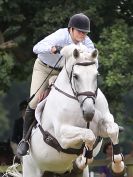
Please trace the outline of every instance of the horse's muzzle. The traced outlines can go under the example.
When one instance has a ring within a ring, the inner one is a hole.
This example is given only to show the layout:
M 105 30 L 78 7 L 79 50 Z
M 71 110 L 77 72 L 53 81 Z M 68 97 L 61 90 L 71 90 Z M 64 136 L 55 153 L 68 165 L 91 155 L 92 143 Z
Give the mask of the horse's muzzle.
M 83 111 L 83 116 L 86 122 L 88 122 L 92 121 L 93 118 L 95 113 L 95 109 L 90 112 Z
M 93 118 L 95 113 L 95 109 L 94 102 L 92 98 L 88 98 L 88 97 L 82 101 L 81 107 L 83 114 L 83 116 L 86 122 L 90 122 Z

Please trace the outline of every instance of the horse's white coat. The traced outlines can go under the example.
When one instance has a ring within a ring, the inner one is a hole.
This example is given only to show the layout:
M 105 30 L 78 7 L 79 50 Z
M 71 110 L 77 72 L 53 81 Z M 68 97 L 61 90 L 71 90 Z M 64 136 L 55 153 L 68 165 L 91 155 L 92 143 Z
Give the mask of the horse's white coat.
M 92 148 L 97 136 L 110 137 L 114 145 L 118 143 L 118 134 L 119 130 L 118 125 L 114 123 L 114 119 L 108 108 L 108 104 L 105 97 L 102 92 L 98 89 L 96 100 L 95 99 L 96 103 L 94 104 L 92 99 L 86 99 L 81 110 L 80 104 L 86 96 L 80 96 L 79 102 L 75 100 L 70 98 L 59 92 L 53 87 L 49 95 L 48 95 L 44 110 L 42 116 L 41 124 L 43 128 L 53 135 L 64 149 L 69 148 L 80 148 L 83 142 L 91 149 Z M 42 171 L 50 171 L 58 173 L 63 173 L 67 171 L 71 171 L 73 167 L 73 161 L 77 160 L 77 155 L 72 155 L 59 152 L 55 149 L 46 144 L 43 140 L 43 136 L 38 128 L 34 133 L 31 139 L 31 143 L 30 154 L 23 158 L 23 177 L 42 177 Z M 73 56 L 73 50 L 78 47 L 74 45 L 70 45 L 61 50 L 66 60 L 66 66 L 64 66 L 57 79 L 55 84 L 58 88 L 67 93 L 74 96 L 70 83 L 68 76 L 70 77 L 70 73 L 72 70 L 72 66 L 77 62 L 97 61 L 97 55 L 92 57 L 92 53 L 88 53 L 86 46 L 80 46 L 80 53 L 78 57 Z M 79 66 L 75 65 L 73 68 L 73 73 L 78 75 L 80 78 L 78 83 L 72 76 L 72 85 L 73 89 L 79 92 L 83 92 L 88 91 L 95 92 L 97 86 L 96 82 L 97 70 L 97 66 L 94 64 L 87 66 Z M 86 128 L 87 124 L 83 117 L 83 113 L 82 110 L 87 114 L 95 110 L 95 113 L 93 119 L 90 123 L 90 128 L 88 129 Z M 95 149 L 93 155 L 96 155 L 100 149 L 102 143 L 99 143 L 99 148 Z M 84 170 L 84 177 L 88 177 L 88 171 L 86 167 Z M 80 161 L 77 166 L 81 167 Z M 72 176 L 75 177 L 79 177 L 82 175 Z M 61 64 L 64 65 L 64 59 Z M 84 163 L 84 168 L 86 165 Z

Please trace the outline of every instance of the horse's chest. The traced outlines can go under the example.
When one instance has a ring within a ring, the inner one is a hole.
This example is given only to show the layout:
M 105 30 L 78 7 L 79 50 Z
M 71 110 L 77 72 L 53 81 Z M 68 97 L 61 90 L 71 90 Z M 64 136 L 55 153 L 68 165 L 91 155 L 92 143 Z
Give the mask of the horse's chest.
M 98 134 L 98 130 L 99 132 L 98 125 L 98 124 L 92 120 L 89 124 L 89 128 L 92 130 L 96 137 Z
M 39 166 L 42 171 L 47 171 L 56 172 L 56 173 L 60 172 L 65 173 L 63 172 L 70 171 L 72 168 L 72 162 L 75 157 L 76 159 L 76 156 L 74 155 L 68 155 L 67 153 L 67 155 L 61 152 L 59 153 L 54 149 L 49 147 L 47 150 L 45 148 L 45 152 L 47 152 L 47 154 L 43 153 L 45 154 L 37 160 L 39 162 Z

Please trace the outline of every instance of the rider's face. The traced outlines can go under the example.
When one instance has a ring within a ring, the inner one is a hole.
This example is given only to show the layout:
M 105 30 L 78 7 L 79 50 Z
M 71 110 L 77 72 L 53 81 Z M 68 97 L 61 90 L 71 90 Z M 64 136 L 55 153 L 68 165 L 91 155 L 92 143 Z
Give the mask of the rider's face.
M 71 28 L 70 30 L 70 34 L 72 38 L 72 39 L 74 42 L 75 43 L 82 42 L 85 38 L 87 34 L 88 33 L 80 31 L 74 28 Z

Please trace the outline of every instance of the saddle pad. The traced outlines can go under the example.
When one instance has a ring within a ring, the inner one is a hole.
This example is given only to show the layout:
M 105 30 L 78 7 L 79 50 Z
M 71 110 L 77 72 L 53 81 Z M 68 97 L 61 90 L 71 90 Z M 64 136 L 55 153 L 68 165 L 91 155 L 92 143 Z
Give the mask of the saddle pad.
M 35 117 L 38 123 L 41 124 L 41 118 L 42 112 L 44 108 L 45 104 L 47 100 L 47 96 L 45 99 L 38 103 L 38 104 L 35 111 Z

